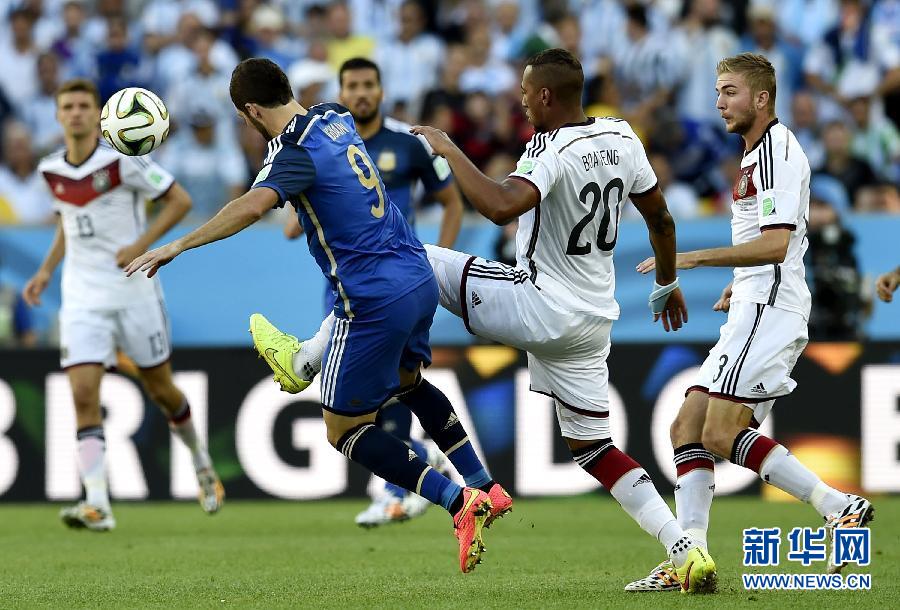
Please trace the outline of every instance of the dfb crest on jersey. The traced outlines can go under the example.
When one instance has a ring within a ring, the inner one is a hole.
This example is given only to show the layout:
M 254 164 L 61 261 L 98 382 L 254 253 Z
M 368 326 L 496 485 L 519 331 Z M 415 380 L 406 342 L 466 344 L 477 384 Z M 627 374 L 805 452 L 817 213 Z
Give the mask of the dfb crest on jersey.
M 739 181 L 738 188 L 738 194 L 741 198 L 745 197 L 747 193 L 747 189 L 749 181 L 749 175 L 746 173 L 742 173 Z
M 111 183 L 110 175 L 108 169 L 102 169 L 93 173 L 92 178 L 92 185 L 94 190 L 99 193 L 102 193 L 110 189 Z

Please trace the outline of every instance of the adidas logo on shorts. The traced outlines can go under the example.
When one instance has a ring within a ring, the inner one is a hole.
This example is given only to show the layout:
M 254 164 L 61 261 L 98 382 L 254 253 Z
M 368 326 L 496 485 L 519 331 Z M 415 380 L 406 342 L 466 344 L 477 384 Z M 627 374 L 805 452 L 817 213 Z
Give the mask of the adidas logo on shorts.
M 762 383 L 763 382 L 760 382 L 750 389 L 751 394 L 752 393 L 761 394 L 766 394 L 767 392 L 765 388 Z
M 482 303 L 483 302 L 479 295 L 474 291 L 472 291 L 471 295 L 471 299 L 472 307 L 474 307 Z

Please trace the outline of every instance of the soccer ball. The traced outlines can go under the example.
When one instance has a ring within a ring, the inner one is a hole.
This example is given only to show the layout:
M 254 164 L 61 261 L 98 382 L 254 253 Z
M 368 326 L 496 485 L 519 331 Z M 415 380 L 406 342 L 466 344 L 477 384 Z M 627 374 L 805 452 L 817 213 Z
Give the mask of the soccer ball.
M 129 87 L 114 93 L 102 108 L 100 120 L 100 129 L 105 140 L 118 151 L 129 156 L 145 155 L 159 147 L 169 134 L 169 114 L 165 105 L 157 95 L 146 89 L 135 87 Z

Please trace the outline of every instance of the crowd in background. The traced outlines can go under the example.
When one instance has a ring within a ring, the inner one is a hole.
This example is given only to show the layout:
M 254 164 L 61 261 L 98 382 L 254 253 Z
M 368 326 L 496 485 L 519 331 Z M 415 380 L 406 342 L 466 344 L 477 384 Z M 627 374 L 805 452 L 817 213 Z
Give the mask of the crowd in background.
M 194 199 L 193 221 L 204 220 L 248 186 L 264 158 L 265 144 L 257 133 L 238 121 L 228 93 L 231 69 L 244 57 L 268 57 L 286 70 L 298 100 L 305 106 L 338 98 L 337 68 L 348 58 L 365 55 L 381 65 L 386 114 L 411 123 L 427 123 L 447 131 L 481 170 L 498 179 L 510 172 L 532 133 L 520 106 L 520 75 L 525 59 L 544 48 L 563 47 L 579 56 L 586 73 L 585 106 L 589 115 L 625 117 L 642 138 L 676 220 L 729 213 L 733 180 L 739 169 L 742 141 L 725 133 L 715 103 L 715 67 L 720 58 L 743 51 L 763 53 L 778 72 L 776 115 L 796 133 L 813 167 L 811 231 L 826 247 L 810 263 L 833 271 L 852 258 L 852 238 L 841 229 L 840 217 L 849 211 L 900 213 L 900 0 L 278 0 L 0 0 L 0 224 L 54 223 L 50 199 L 34 169 L 40 157 L 61 145 L 61 131 L 55 119 L 54 91 L 64 79 L 83 76 L 96 80 L 104 99 L 123 86 L 144 86 L 164 98 L 173 120 L 173 134 L 154 157 L 186 187 Z

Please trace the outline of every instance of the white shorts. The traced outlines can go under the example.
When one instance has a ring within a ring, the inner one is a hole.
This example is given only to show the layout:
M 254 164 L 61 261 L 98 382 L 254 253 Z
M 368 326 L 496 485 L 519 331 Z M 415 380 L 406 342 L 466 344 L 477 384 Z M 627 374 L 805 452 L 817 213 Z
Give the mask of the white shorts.
M 61 309 L 60 317 L 61 367 L 66 368 L 80 364 L 100 364 L 110 369 L 117 363 L 116 350 L 120 349 L 141 368 L 151 368 L 166 362 L 171 355 L 170 330 L 164 304 L 161 300 L 148 300 L 135 303 L 123 309 L 111 310 Z
M 776 398 L 790 394 L 797 385 L 790 375 L 808 341 L 807 322 L 801 314 L 762 304 L 741 301 L 731 303 L 727 321 L 720 331 L 720 338 L 701 367 L 696 385 L 690 387 L 687 391 L 700 390 L 711 396 L 745 404 L 753 410 L 755 423 L 760 424 L 770 412 Z
M 611 320 L 593 315 L 568 312 L 530 282 L 527 272 L 507 265 L 436 246 L 426 245 L 426 250 L 439 285 L 441 306 L 461 317 L 469 333 L 527 351 L 532 391 L 551 396 L 569 412 L 567 417 L 578 413 L 582 418 L 603 420 L 584 424 L 592 429 L 601 422 L 608 431 L 608 371 L 606 360 L 610 350 Z M 561 428 L 565 422 L 560 418 Z

